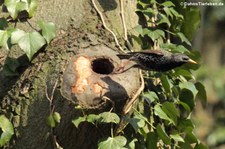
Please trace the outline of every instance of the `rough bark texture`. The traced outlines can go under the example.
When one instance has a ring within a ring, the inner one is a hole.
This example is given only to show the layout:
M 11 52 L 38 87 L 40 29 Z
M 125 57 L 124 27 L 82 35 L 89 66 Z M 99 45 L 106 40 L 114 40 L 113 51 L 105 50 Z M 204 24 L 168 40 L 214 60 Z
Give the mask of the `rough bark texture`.
M 54 22 L 58 27 L 58 36 L 52 41 L 51 45 L 40 51 L 32 61 L 28 62 L 23 52 L 16 47 L 10 51 L 9 56 L 13 58 L 17 58 L 20 64 L 17 76 L 5 76 L 1 66 L 0 77 L 0 94 L 1 104 L 0 113 L 6 115 L 13 123 L 16 134 L 10 143 L 9 148 L 22 149 L 47 149 L 54 148 L 54 139 L 65 149 L 97 148 L 98 139 L 110 135 L 110 126 L 105 124 L 97 127 L 88 123 L 83 123 L 77 128 L 72 124 L 72 120 L 84 114 L 97 113 L 111 109 L 114 104 L 114 110 L 119 114 L 123 106 L 132 96 L 139 87 L 140 84 L 137 69 L 132 69 L 122 74 L 112 74 L 113 71 L 104 65 L 114 68 L 118 66 L 120 62 L 116 55 L 118 49 L 111 34 L 102 27 L 102 23 L 89 0 L 64 1 L 58 0 L 52 0 L 46 1 L 44 0 L 39 2 L 39 6 L 35 17 L 30 20 L 31 24 L 35 27 L 36 20 L 42 20 Z M 123 41 L 123 27 L 120 15 L 120 4 L 118 0 L 112 0 L 108 1 L 100 0 L 96 0 L 96 4 L 104 14 L 106 23 L 117 35 L 120 41 Z M 127 28 L 130 30 L 137 25 L 137 17 L 134 11 L 136 6 L 135 1 L 131 0 L 124 1 L 125 17 Z M 87 86 L 79 86 L 78 78 L 83 69 L 77 69 L 80 65 L 77 61 L 80 57 L 82 61 L 86 59 L 88 64 L 86 68 L 91 74 L 84 79 L 87 79 Z M 60 114 L 62 119 L 59 125 L 52 130 L 47 124 L 46 120 L 52 109 Z M 92 65 L 99 59 L 104 58 L 103 67 L 98 67 L 98 65 Z M 25 24 L 18 24 L 18 27 L 29 31 L 31 29 Z M 87 108 L 82 110 L 73 108 L 77 105 Z M 53 93 L 52 105 L 46 96 L 46 93 L 50 98 Z M 105 68 L 107 72 L 101 71 Z M 8 52 L 4 51 L 3 55 Z M 53 86 L 56 85 L 55 91 Z

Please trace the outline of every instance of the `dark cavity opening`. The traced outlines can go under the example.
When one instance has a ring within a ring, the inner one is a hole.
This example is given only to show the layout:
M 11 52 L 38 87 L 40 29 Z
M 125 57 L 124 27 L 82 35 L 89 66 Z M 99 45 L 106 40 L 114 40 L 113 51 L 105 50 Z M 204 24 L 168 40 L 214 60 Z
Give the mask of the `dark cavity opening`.
M 109 59 L 105 58 L 98 58 L 92 61 L 92 70 L 97 73 L 102 74 L 109 74 L 113 72 L 114 68 L 114 67 L 112 63 Z

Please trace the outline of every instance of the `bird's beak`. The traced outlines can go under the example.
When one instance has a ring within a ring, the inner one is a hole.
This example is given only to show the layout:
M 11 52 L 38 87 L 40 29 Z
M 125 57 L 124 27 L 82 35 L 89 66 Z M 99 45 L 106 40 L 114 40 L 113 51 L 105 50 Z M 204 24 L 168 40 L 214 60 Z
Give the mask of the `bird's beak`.
M 191 59 L 190 60 L 189 58 L 188 63 L 197 64 L 197 62 Z

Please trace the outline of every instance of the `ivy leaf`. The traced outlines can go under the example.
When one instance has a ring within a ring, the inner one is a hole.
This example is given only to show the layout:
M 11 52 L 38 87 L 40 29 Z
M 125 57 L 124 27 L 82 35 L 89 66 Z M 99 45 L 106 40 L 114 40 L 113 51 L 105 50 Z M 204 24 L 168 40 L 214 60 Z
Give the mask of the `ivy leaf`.
M 9 49 L 8 42 L 9 37 L 10 37 L 7 31 L 8 30 L 0 30 L 0 48 L 1 46 L 7 48 L 5 49 Z
M 141 1 L 138 1 L 137 4 L 139 4 L 139 5 L 143 7 L 141 8 L 145 8 L 150 5 Z
M 150 32 L 149 31 L 148 35 L 153 41 L 160 38 L 161 37 L 165 38 L 163 37 L 165 37 L 165 33 L 161 30 L 157 29 L 153 31 L 149 30 Z
M 53 115 L 54 120 L 58 123 L 60 123 L 61 117 L 59 113 L 58 112 L 54 112 Z
M 43 21 L 39 21 L 38 24 L 42 31 L 42 34 L 43 36 L 46 40 L 49 45 L 50 41 L 56 36 L 55 32 L 56 34 L 56 29 L 55 24 L 50 22 L 51 23 L 47 23 Z
M 82 122 L 86 121 L 87 116 L 82 116 L 84 117 L 80 117 L 76 119 L 72 120 L 72 123 L 76 126 L 74 127 L 78 128 L 79 124 Z
M 177 12 L 174 8 L 170 8 L 171 13 L 177 18 L 179 18 L 183 19 L 183 16 Z
M 189 90 L 185 88 L 181 90 L 179 97 L 180 101 L 184 103 L 189 106 L 189 107 L 192 111 L 195 105 L 194 98 L 194 97 L 193 93 Z M 180 104 L 183 105 L 185 104 Z M 188 110 L 187 108 L 186 110 Z
M 178 134 L 171 134 L 170 137 L 177 142 L 185 142 L 183 138 Z
M 194 128 L 194 126 L 191 120 L 189 119 L 179 119 L 178 123 L 178 127 L 177 127 L 180 133 L 181 131 L 184 132 L 188 132 L 188 133 L 192 132 L 192 131 Z
M 167 7 L 176 6 L 170 1 L 165 1 L 167 2 L 164 2 L 160 5 Z
M 27 0 L 27 4 L 28 8 L 27 6 L 27 11 L 29 15 L 29 17 L 32 17 L 33 16 L 35 11 L 36 11 L 37 7 L 37 0 Z
M 198 91 L 193 83 L 189 82 L 183 82 L 179 84 L 179 85 L 181 89 L 185 89 L 190 90 L 193 95 L 193 98 L 195 98 L 196 94 L 197 96 Z
M 4 18 L 0 18 L 0 30 L 2 30 L 8 26 L 8 23 L 6 19 Z M 0 41 L 1 41 L 1 40 L 0 39 Z
M 125 149 L 124 146 L 125 146 L 127 141 L 125 137 L 121 136 L 117 136 L 115 137 L 108 137 L 106 140 L 102 141 L 99 143 L 98 144 L 99 149 Z
M 165 101 L 162 105 L 162 110 L 166 113 L 168 117 L 172 119 L 174 125 L 178 124 L 177 123 L 177 117 L 181 116 L 180 115 L 179 111 L 178 110 L 175 106 L 174 103 L 166 102 Z
M 146 94 L 145 92 L 143 96 L 146 98 L 144 99 L 147 99 L 150 103 L 155 101 L 158 100 L 158 97 L 156 93 L 152 91 L 148 91 Z
M 5 0 L 4 3 L 4 4 L 7 8 L 8 12 L 9 12 L 11 17 L 14 19 L 16 19 L 18 15 L 19 12 L 23 10 L 26 10 L 26 3 L 24 1 L 12 0 Z
M 175 74 L 179 76 L 180 75 L 184 76 L 186 79 L 193 79 L 194 78 L 191 72 L 187 70 L 183 69 L 177 68 L 175 72 Z
M 159 123 L 156 128 L 157 133 L 159 138 L 163 140 L 164 143 L 168 145 L 172 143 L 171 142 L 170 137 L 166 134 L 165 129 L 164 131 L 162 127 Z
M 139 141 L 135 138 L 136 139 L 134 139 L 130 142 L 129 143 L 127 146 L 128 149 L 135 149 L 135 142 Z
M 180 38 L 182 42 L 184 42 L 190 46 L 191 46 L 191 44 L 189 40 L 187 39 L 183 33 L 179 32 L 178 34 L 177 32 L 178 37 Z
M 156 22 L 157 25 L 163 24 L 164 23 L 168 25 L 169 28 L 171 25 L 171 23 L 166 15 L 160 13 L 159 16 L 158 20 L 160 21 Z
M 171 123 L 174 123 L 172 119 L 168 117 L 168 116 L 163 110 L 159 104 L 156 104 L 154 108 L 154 114 L 158 116 L 162 119 L 167 120 Z
M 135 31 L 141 35 L 143 35 L 143 29 L 141 25 L 137 25 L 134 29 Z
M 52 127 L 52 128 L 56 126 L 56 123 L 54 119 L 52 114 L 50 114 L 47 119 L 47 122 L 50 127 Z
M 169 93 L 171 92 L 172 84 L 169 79 L 166 75 L 162 74 L 160 80 L 161 78 L 162 85 L 166 92 Z
M 187 48 L 182 45 L 178 45 L 180 46 L 177 46 L 172 50 L 180 53 L 186 53 L 184 52 L 189 53 L 191 52 L 187 49 Z
M 13 33 L 12 31 L 11 40 L 12 45 L 13 44 L 17 44 L 22 37 L 27 33 L 22 30 L 18 29 L 16 29 Z
M 2 131 L 2 133 L 0 139 L 0 147 L 1 147 L 9 141 L 14 133 L 14 129 L 12 124 L 4 115 L 0 115 L 0 127 Z
M 120 119 L 118 115 L 114 113 L 108 112 L 104 112 L 100 114 L 99 113 L 100 120 L 99 118 L 98 122 L 105 123 L 114 123 L 118 124 L 120 121 Z
M 191 112 L 190 106 L 186 103 L 181 101 L 177 102 L 186 110 L 188 114 Z
M 173 20 L 173 15 L 170 10 L 170 8 L 166 7 L 163 8 L 163 9 L 167 16 L 171 17 Z
M 148 16 L 149 17 L 155 13 L 153 9 L 152 8 L 148 8 L 144 10 L 142 10 L 142 13 Z
M 147 144 L 147 148 L 150 149 L 157 149 L 157 134 L 153 132 L 151 132 L 147 134 L 147 140 L 146 138 Z
M 20 47 L 26 54 L 29 59 L 30 60 L 31 60 L 33 56 L 42 46 L 46 44 L 45 39 L 37 32 L 22 33 L 24 32 L 20 30 L 12 34 L 11 40 L 12 38 L 12 43 L 18 43 L 18 44 Z M 21 35 L 18 33 L 21 32 Z
M 19 75 L 18 70 L 18 68 L 20 65 L 19 61 L 17 59 L 9 57 L 7 57 L 4 64 L 3 69 L 3 74 L 6 76 L 15 76 Z

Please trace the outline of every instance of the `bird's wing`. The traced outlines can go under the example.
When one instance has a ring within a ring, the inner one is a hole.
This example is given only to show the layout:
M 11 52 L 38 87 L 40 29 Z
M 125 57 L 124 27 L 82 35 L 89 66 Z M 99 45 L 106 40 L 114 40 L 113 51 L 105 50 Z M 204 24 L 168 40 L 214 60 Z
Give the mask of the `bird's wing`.
M 155 55 L 160 57 L 165 55 L 164 54 L 161 50 L 143 50 L 141 51 L 135 52 L 131 52 L 124 54 L 117 54 L 117 56 L 121 59 L 128 59 L 132 57 L 133 55 L 141 53 L 142 54 L 151 55 Z
M 138 53 L 147 54 L 161 56 L 165 55 L 164 54 L 161 50 L 141 50 L 143 51 L 136 52 L 132 52 L 129 54 L 134 54 Z

